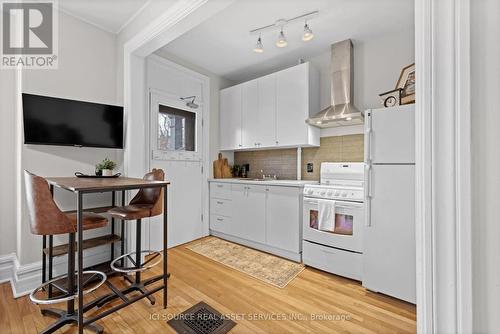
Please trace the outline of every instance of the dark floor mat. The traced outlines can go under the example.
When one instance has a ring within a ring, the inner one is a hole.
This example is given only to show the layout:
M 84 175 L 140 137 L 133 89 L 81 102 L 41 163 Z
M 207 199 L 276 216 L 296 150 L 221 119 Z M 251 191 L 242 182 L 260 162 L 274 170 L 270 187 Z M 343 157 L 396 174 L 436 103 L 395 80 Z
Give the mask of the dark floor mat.
M 182 334 L 224 334 L 229 332 L 236 324 L 234 321 L 227 319 L 219 312 L 204 302 L 200 302 L 187 310 L 178 315 L 173 319 L 169 320 L 168 323 L 177 333 Z

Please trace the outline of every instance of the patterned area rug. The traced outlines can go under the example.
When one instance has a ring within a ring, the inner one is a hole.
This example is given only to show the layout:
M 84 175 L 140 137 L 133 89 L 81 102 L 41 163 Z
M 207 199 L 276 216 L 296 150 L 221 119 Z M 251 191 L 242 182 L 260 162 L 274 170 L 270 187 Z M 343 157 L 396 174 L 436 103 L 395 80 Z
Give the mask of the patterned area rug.
M 197 243 L 187 246 L 187 248 L 199 254 L 237 270 L 276 287 L 283 288 L 305 268 L 302 264 L 297 263 L 243 246 L 214 237 L 209 237 Z

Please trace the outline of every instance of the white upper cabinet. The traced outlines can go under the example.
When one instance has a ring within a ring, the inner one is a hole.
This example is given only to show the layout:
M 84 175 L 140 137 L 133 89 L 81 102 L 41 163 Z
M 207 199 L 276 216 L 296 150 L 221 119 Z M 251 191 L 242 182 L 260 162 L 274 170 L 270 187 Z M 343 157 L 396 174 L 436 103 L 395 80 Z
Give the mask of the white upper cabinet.
M 220 92 L 220 120 L 219 124 L 220 128 L 220 150 L 230 150 L 237 149 L 242 147 L 242 87 L 239 85 L 225 89 Z
M 258 117 L 259 119 L 258 126 L 255 130 L 256 136 L 258 137 L 257 141 L 258 147 L 270 147 L 276 145 L 276 74 L 272 74 L 258 79 L 259 91 L 259 102 Z
M 253 147 L 257 147 L 257 143 L 259 139 L 258 132 L 259 134 L 259 123 L 263 120 L 260 120 L 259 107 L 259 84 L 257 80 L 252 80 L 241 85 L 242 107 L 242 144 L 244 148 Z
M 320 110 L 310 110 L 316 103 L 312 103 L 318 96 L 317 87 L 316 90 L 309 88 L 314 84 L 313 80 L 318 80 L 318 76 L 314 74 L 308 62 L 300 65 L 292 67 L 277 73 L 277 91 L 276 95 L 277 115 L 277 129 L 276 138 L 278 146 L 314 146 L 319 145 L 319 129 L 306 124 L 305 121 L 310 115 Z
M 277 147 L 319 146 L 320 130 L 305 123 L 309 115 L 319 111 L 319 76 L 309 63 L 304 63 L 279 72 L 225 89 L 221 91 L 220 134 L 221 150 L 230 150 Z M 239 98 L 239 108 L 236 107 Z M 234 128 L 226 128 L 230 125 Z

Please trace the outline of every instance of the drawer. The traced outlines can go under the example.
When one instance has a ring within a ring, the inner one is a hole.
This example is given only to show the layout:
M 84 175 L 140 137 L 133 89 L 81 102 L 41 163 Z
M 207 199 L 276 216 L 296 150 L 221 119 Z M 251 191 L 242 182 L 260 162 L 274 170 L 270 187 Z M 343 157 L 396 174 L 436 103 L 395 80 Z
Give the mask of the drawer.
M 362 267 L 363 263 L 362 254 L 342 250 L 313 243 L 307 241 L 303 241 L 303 260 L 304 264 L 338 275 L 361 281 L 362 279 Z
M 211 182 L 210 185 L 210 197 L 213 198 L 227 199 L 231 199 L 231 184 L 229 183 L 223 183 Z
M 210 198 L 210 213 L 212 214 L 230 217 L 232 212 L 231 201 L 231 200 L 224 199 L 220 198 L 212 198 L 214 197 Z
M 230 233 L 231 229 L 231 219 L 230 217 L 226 217 L 213 214 L 211 214 L 210 219 L 210 229 L 216 231 L 224 233 Z

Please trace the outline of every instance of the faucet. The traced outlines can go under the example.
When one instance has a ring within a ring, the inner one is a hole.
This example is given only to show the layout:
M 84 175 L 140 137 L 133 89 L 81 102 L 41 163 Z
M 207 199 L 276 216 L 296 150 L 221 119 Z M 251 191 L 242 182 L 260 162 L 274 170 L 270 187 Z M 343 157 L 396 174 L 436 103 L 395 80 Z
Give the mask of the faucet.
M 277 180 L 277 176 L 276 174 L 270 175 L 272 174 L 266 175 L 262 169 L 261 168 L 260 172 L 262 175 L 262 180 Z

